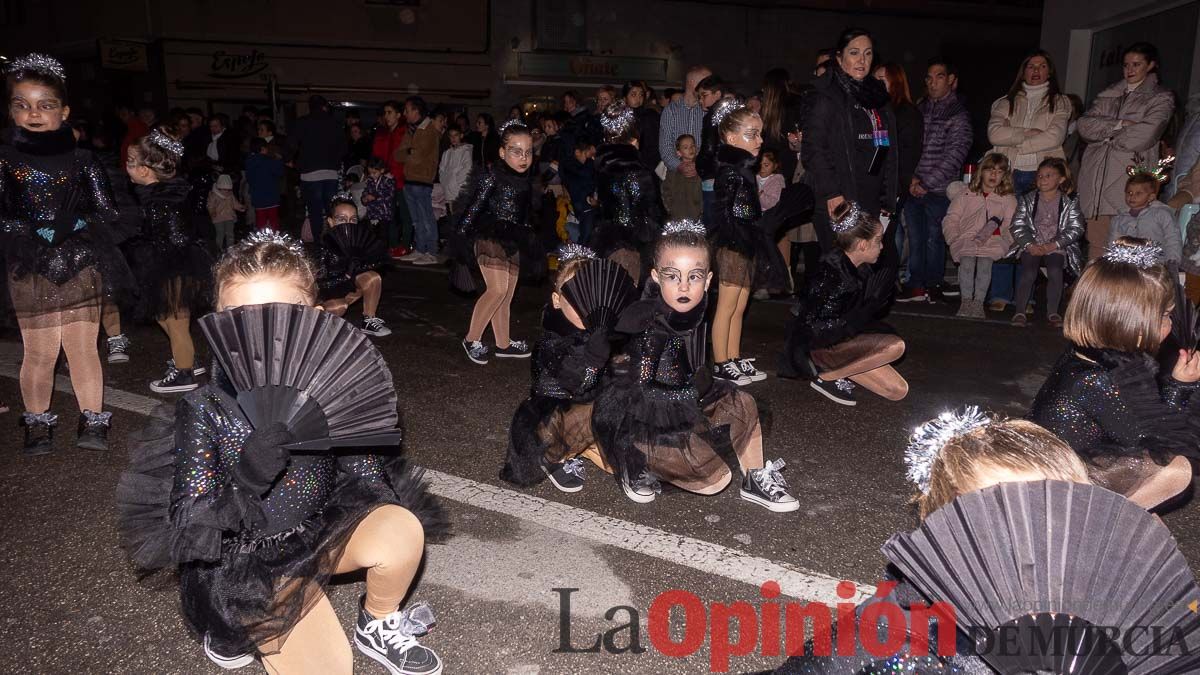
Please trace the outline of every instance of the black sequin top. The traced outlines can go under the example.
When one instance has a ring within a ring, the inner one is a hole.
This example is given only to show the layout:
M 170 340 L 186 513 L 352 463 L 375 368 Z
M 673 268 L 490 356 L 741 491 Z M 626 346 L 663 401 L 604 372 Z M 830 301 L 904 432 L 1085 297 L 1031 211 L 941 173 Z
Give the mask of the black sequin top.
M 569 322 L 560 310 L 547 306 L 543 312 L 543 334 L 535 346 L 531 363 L 531 395 L 559 399 L 569 399 L 576 402 L 586 402 L 594 398 L 596 384 L 610 354 L 609 344 L 604 334 L 595 337 L 595 331 L 578 329 Z
M 142 210 L 143 237 L 154 245 L 156 253 L 169 258 L 177 258 L 181 250 L 192 245 L 197 239 L 196 232 L 190 220 L 185 214 L 185 204 L 191 190 L 189 183 L 182 178 L 177 177 L 148 185 L 138 185 L 134 188 Z
M 1028 418 L 1059 436 L 1083 457 L 1090 459 L 1106 456 L 1150 454 L 1162 462 L 1177 454 L 1200 456 L 1200 437 L 1192 398 L 1200 385 L 1180 383 L 1167 375 L 1160 375 L 1157 363 L 1149 354 L 1071 347 L 1061 357 L 1034 400 Z
M 0 239 L 13 272 L 36 270 L 55 283 L 61 284 L 74 277 L 82 270 L 98 264 L 94 249 L 87 242 L 89 236 L 107 227 L 118 215 L 107 174 L 94 153 L 76 149 L 73 134 L 68 126 L 47 132 L 31 132 L 17 126 L 6 132 L 6 144 L 0 144 Z
M 836 250 L 825 255 L 801 299 L 799 315 L 793 320 L 792 329 L 796 340 L 801 341 L 811 348 L 829 347 L 859 334 L 874 317 L 864 301 L 865 278 L 870 267 L 855 268 L 843 251 Z
M 502 161 L 498 161 L 490 168 L 477 168 L 478 175 L 470 189 L 464 189 L 456 212 L 461 213 L 458 225 L 458 236 L 464 240 L 471 241 L 480 239 L 493 240 L 514 248 L 522 244 L 533 232 L 530 220 L 532 189 L 531 172 L 517 173 Z
M 353 223 L 330 228 L 323 233 L 318 272 L 318 284 L 324 298 L 353 292 L 356 275 L 369 271 L 384 272 L 392 265 L 387 253 L 386 245 L 372 234 L 367 223 Z M 353 232 L 342 228 L 354 228 L 361 244 L 349 240 L 354 237 L 340 238 L 336 235 Z
M 706 366 L 707 334 L 704 320 L 706 303 L 702 301 L 695 309 L 685 313 L 674 312 L 663 300 L 655 288 L 647 298 L 634 303 L 624 310 L 616 326 L 616 332 L 631 335 L 623 351 L 635 371 L 633 375 L 646 396 L 652 400 L 696 402 L 711 384 L 711 374 Z
M 715 248 L 726 248 L 748 257 L 753 257 L 755 252 L 755 241 L 758 236 L 757 223 L 762 214 L 754 168 L 757 159 L 748 152 L 730 145 L 722 144 L 716 154 L 717 159 L 712 216 L 712 222 L 708 223 L 710 240 Z
M 233 391 L 226 385 L 210 384 L 185 396 L 177 405 L 175 478 L 171 498 L 170 517 L 180 531 L 191 525 L 211 530 L 216 522 L 234 523 L 248 510 L 247 505 L 260 505 L 266 521 L 235 535 L 241 539 L 258 539 L 294 529 L 320 512 L 329 502 L 343 474 L 374 482 L 386 481 L 382 458 L 377 455 L 292 455 L 286 469 L 264 495 L 253 495 L 234 478 L 234 468 L 240 460 L 245 442 L 252 430 L 238 413 Z M 218 373 L 218 381 L 226 382 Z
M 638 246 L 654 241 L 663 222 L 663 211 L 658 189 L 650 172 L 641 164 L 637 147 L 626 144 L 604 144 L 598 149 L 596 157 L 597 187 L 602 214 L 602 223 L 597 227 L 613 227 L 616 231 L 599 236 L 610 241 L 609 249 L 616 242 Z M 598 251 L 602 256 L 608 251 Z

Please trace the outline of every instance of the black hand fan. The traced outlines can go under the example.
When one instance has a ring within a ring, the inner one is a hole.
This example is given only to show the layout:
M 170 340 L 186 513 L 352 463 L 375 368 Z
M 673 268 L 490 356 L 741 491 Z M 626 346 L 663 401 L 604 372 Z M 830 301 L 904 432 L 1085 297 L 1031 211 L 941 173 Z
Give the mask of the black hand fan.
M 586 262 L 562 288 L 563 296 L 579 314 L 587 328 L 612 327 L 621 311 L 638 297 L 638 291 L 628 273 L 619 264 L 607 259 L 594 259 Z
M 1175 284 L 1175 305 L 1171 313 L 1172 323 L 1172 334 L 1181 349 L 1195 350 L 1200 339 L 1200 332 L 1197 325 L 1198 318 L 1197 309 L 1186 295 L 1182 284 Z
M 283 422 L 297 439 L 287 449 L 318 451 L 340 447 L 399 444 L 401 436 L 398 426 L 397 399 L 390 372 L 379 350 L 358 330 L 339 317 L 309 306 L 276 303 L 244 306 L 207 315 L 198 321 L 214 354 L 236 391 L 239 406 L 254 429 Z
M 351 274 L 370 268 L 380 263 L 388 260 L 388 253 L 386 244 L 380 239 L 369 224 L 356 222 L 339 225 L 331 229 L 331 237 L 341 251 L 351 262 Z
M 931 601 L 946 601 L 955 608 L 960 630 L 969 627 L 995 638 L 1014 630 L 1023 649 L 1004 649 L 1002 640 L 976 644 L 981 657 L 1002 673 L 1045 671 L 1087 675 L 1197 672 L 1200 665 L 1200 616 L 1188 606 L 1200 599 L 1200 588 L 1168 530 L 1151 515 L 1119 495 L 1091 485 L 1052 481 L 1005 483 L 964 495 L 927 517 L 918 530 L 893 536 L 883 547 L 883 553 Z

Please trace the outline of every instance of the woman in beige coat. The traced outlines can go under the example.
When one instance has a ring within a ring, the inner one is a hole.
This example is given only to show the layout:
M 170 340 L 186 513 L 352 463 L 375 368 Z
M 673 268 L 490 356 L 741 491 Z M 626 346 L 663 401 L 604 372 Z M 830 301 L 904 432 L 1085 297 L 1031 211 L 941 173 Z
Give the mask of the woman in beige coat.
M 1088 111 L 1078 122 L 1079 133 L 1088 144 L 1083 156 L 1078 183 L 1081 206 L 1087 222 L 1088 256 L 1092 260 L 1102 254 L 1109 230 L 1111 217 L 1123 207 L 1126 170 L 1129 165 L 1152 165 L 1159 160 L 1158 143 L 1174 109 L 1174 95 L 1158 83 L 1158 52 L 1153 45 L 1142 42 L 1127 47 L 1122 56 L 1124 78 L 1100 93 Z

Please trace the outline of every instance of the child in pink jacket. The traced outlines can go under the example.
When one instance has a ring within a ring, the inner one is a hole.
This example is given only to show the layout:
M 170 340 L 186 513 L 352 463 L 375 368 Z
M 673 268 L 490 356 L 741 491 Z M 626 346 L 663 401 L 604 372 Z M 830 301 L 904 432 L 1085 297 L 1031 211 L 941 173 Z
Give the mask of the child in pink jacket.
M 985 318 L 984 302 L 991 282 L 992 263 L 1006 255 L 1012 244 L 1010 226 L 1016 207 L 1009 162 L 1005 156 L 998 153 L 990 153 L 981 161 L 979 169 L 967 190 L 954 197 L 942 224 L 944 236 L 953 258 L 959 265 L 959 281 L 961 289 L 961 301 L 958 316 L 974 318 Z

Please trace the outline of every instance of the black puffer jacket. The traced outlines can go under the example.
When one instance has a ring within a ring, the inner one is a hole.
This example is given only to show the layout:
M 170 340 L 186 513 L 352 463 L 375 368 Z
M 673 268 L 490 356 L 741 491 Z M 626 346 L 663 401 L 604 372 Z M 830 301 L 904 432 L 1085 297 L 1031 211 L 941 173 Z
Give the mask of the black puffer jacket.
M 599 148 L 596 156 L 597 186 L 603 219 L 597 226 L 593 242 L 598 253 L 604 257 L 617 248 L 628 247 L 636 248 L 654 241 L 663 221 L 662 205 L 658 190 L 651 173 L 642 165 L 636 146 L 623 144 L 606 144 Z
M 745 150 L 729 145 L 722 144 L 716 152 L 717 164 L 714 186 L 714 205 L 709 237 L 714 247 L 730 249 L 748 257 L 756 255 L 756 237 L 760 236 L 756 228 L 756 223 L 762 215 L 754 169 L 757 158 Z

